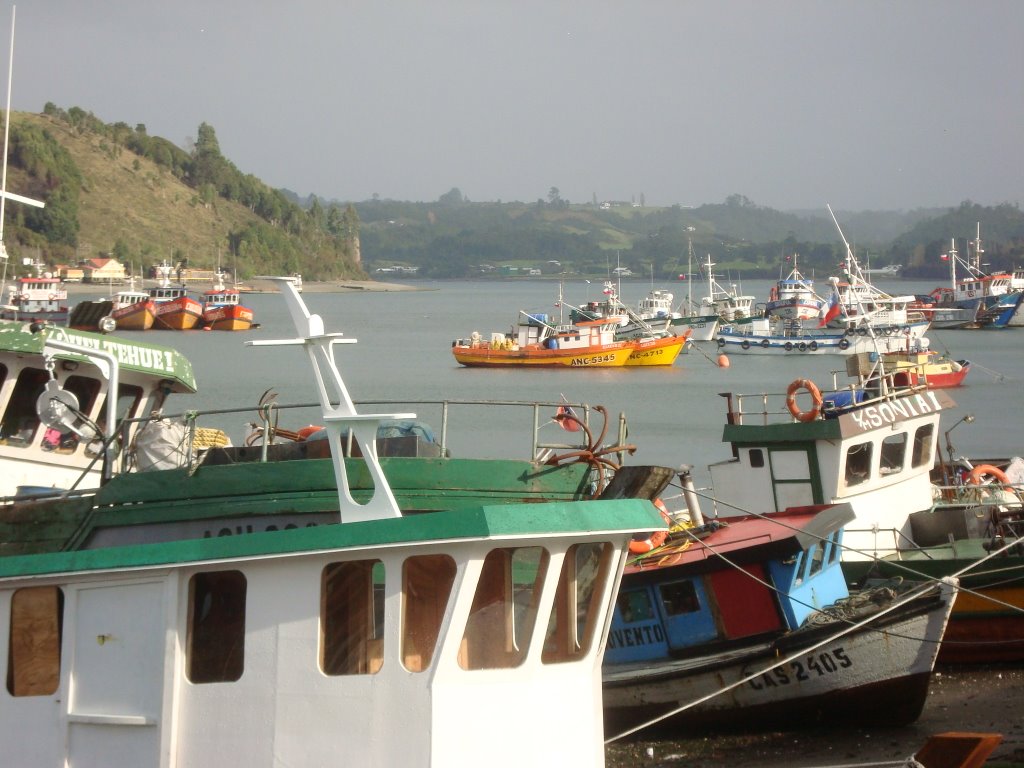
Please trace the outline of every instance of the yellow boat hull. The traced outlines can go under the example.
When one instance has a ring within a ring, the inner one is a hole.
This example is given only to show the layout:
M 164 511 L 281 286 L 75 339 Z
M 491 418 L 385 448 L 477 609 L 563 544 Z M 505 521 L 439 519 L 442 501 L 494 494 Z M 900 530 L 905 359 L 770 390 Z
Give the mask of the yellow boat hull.
M 672 365 L 687 343 L 688 334 L 684 336 L 670 336 L 662 338 L 640 340 L 633 342 L 635 348 L 626 362 L 626 366 L 665 366 Z
M 487 344 L 467 345 L 456 345 L 451 349 L 458 364 L 471 367 L 501 367 L 512 366 L 585 368 L 625 366 L 634 352 L 634 346 L 625 343 L 620 347 L 606 349 L 571 352 L 534 347 L 509 349 L 495 348 Z

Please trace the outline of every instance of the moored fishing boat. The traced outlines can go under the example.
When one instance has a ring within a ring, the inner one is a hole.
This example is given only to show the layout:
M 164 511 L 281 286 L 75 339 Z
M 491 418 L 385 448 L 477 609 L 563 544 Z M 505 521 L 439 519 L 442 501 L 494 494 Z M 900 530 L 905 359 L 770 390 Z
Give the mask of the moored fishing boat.
M 136 290 L 132 287 L 128 290 L 120 291 L 115 294 L 112 304 L 110 315 L 114 321 L 116 329 L 125 330 L 149 330 L 154 325 L 156 307 L 153 298 L 147 291 Z
M 187 765 L 332 763 L 338 756 L 383 767 L 468 765 L 504 737 L 509 718 L 531 712 L 530 738 L 501 748 L 501 764 L 603 765 L 599 666 L 612 604 L 628 543 L 636 532 L 663 525 L 650 500 L 630 499 L 462 506 L 449 504 L 424 518 L 400 508 L 376 453 L 374 436 L 380 423 L 413 417 L 406 413 L 357 413 L 333 357 L 337 345 L 353 341 L 325 333 L 320 317 L 308 313 L 293 288 L 282 284 L 299 338 L 267 343 L 304 347 L 317 378 L 334 494 L 332 518 L 316 525 L 287 523 L 287 515 L 309 509 L 311 496 L 298 461 L 288 468 L 295 490 L 290 494 L 265 493 L 257 476 L 227 483 L 240 464 L 120 474 L 96 494 L 67 495 L 3 508 L 4 545 L 0 557 L 0 643 L 4 643 L 9 694 L 0 704 L 0 730 L 12 764 L 125 764 L 141 766 Z M 249 515 L 276 512 L 285 521 L 267 519 L 262 533 L 219 529 L 208 516 L 211 535 L 177 530 L 190 516 L 229 515 L 244 506 Z M 353 497 L 350 468 L 371 479 L 360 498 Z M 363 454 L 357 466 L 344 461 L 342 447 L 351 438 Z M 219 470 L 197 498 L 188 493 L 204 470 Z M 107 538 L 74 533 L 101 518 Z M 46 510 L 46 526 L 17 524 L 38 517 Z M 491 464 L 485 461 L 476 468 L 484 483 Z M 394 739 L 395 719 L 411 725 Z M 420 486 L 436 503 L 445 495 Z
M 814 327 L 802 321 L 784 319 L 777 317 L 755 318 L 747 322 L 721 325 L 713 337 L 721 351 L 728 353 L 763 354 L 791 354 L 795 355 L 814 354 L 853 355 L 866 352 L 895 352 L 905 348 L 908 343 L 916 343 L 928 329 L 927 320 L 916 320 L 899 325 L 877 324 L 865 322 L 842 328 Z
M 250 329 L 253 325 L 254 313 L 250 308 L 243 306 L 240 302 L 240 292 L 235 288 L 229 288 L 224 285 L 222 273 L 218 271 L 216 282 L 212 289 L 204 292 L 201 297 L 202 313 L 201 324 L 205 327 L 215 330 L 233 331 Z
M 589 301 L 578 307 L 560 300 L 559 306 L 569 308 L 569 323 L 602 319 L 616 323 L 614 338 L 619 341 L 627 341 L 642 338 L 661 337 L 669 334 L 669 328 L 673 316 L 669 313 L 649 310 L 643 314 L 630 308 L 619 299 L 618 290 L 614 282 L 606 281 L 603 288 L 604 299 L 600 301 Z M 652 300 L 649 293 L 647 300 Z
M 576 320 L 567 324 L 558 322 L 545 313 L 531 313 L 520 311 L 517 325 L 508 333 L 492 332 L 489 339 L 474 331 L 469 339 L 459 339 L 452 342 L 452 353 L 458 363 L 468 367 L 495 367 L 518 366 L 577 368 L 672 365 L 688 341 L 688 335 L 675 336 L 650 334 L 628 340 L 618 339 L 616 333 L 625 315 L 606 316 L 595 311 L 593 319 L 586 311 L 566 304 L 559 299 L 558 308 L 569 307 Z
M 66 324 L 69 314 L 69 308 L 67 302 L 67 290 L 61 278 L 43 270 L 41 264 L 36 264 L 37 275 L 18 277 L 7 287 L 9 294 L 6 298 L 6 303 L 0 309 L 0 319 L 27 322 L 43 322 L 61 325 Z
M 673 527 L 654 549 L 631 560 L 623 574 L 604 663 L 606 727 L 614 733 L 649 727 L 660 732 L 750 728 L 804 728 L 814 724 L 906 724 L 922 712 L 931 672 L 956 591 L 954 579 L 937 588 L 929 585 L 901 599 L 908 586 L 897 581 L 850 595 L 841 568 L 842 526 L 854 518 L 849 506 L 843 504 L 731 519 L 702 525 Z
M 574 324 L 553 325 L 549 316 L 542 313 L 527 313 L 521 311 L 519 321 L 510 333 L 494 332 L 487 340 L 476 331 L 467 339 L 458 339 L 452 343 L 452 352 L 459 365 L 471 367 L 533 366 L 544 367 L 623 367 L 633 350 L 626 341 L 615 341 L 616 320 L 581 320 Z
M 713 314 L 719 317 L 721 322 L 730 323 L 757 316 L 754 309 L 756 296 L 741 294 L 736 284 L 731 284 L 728 289 L 722 286 L 718 281 L 714 272 L 714 264 L 709 253 L 704 267 L 708 285 L 708 294 L 702 297 L 700 301 L 701 314 Z
M 159 285 L 148 290 L 155 305 L 153 329 L 166 330 L 190 330 L 196 327 L 202 317 L 202 304 L 189 296 L 185 285 L 173 286 L 170 281 L 172 266 L 164 262 L 156 267 Z
M 687 272 L 680 275 L 680 279 L 687 279 L 687 295 L 683 298 L 670 323 L 672 329 L 677 333 L 690 331 L 690 341 L 710 341 L 718 327 L 720 319 L 718 312 L 710 308 L 706 308 L 695 302 L 693 296 L 693 263 L 692 226 L 688 231 L 688 251 Z M 709 280 L 709 296 L 712 291 L 712 281 Z M 709 278 L 711 275 L 709 267 Z
M 961 649 L 958 658 L 979 662 L 1024 657 L 1024 643 L 1011 648 L 988 641 L 1017 632 L 1024 614 L 1024 554 L 1018 548 L 1002 553 L 994 563 L 968 557 L 967 551 L 995 550 L 996 522 L 1005 522 L 1020 514 L 1019 499 L 1007 509 L 1005 497 L 979 505 L 978 495 L 998 491 L 998 486 L 981 490 L 977 486 L 991 479 L 989 464 L 978 464 L 970 482 L 965 472 L 959 485 L 933 477 L 933 468 L 945 465 L 938 448 L 941 417 L 956 405 L 945 391 L 897 383 L 898 371 L 889 371 L 869 354 L 848 359 L 848 370 L 856 379 L 850 386 L 822 392 L 811 381 L 796 379 L 785 394 L 729 395 L 723 439 L 731 445 L 733 458 L 710 465 L 716 515 L 725 519 L 763 509 L 765 498 L 774 512 L 798 505 L 850 503 L 856 519 L 845 527 L 843 565 L 849 583 L 860 586 L 868 576 L 898 576 L 919 580 L 940 576 L 956 576 L 978 601 L 987 604 L 988 625 L 977 624 L 978 605 L 956 599 L 949 626 Z M 936 556 L 947 564 L 919 571 L 903 560 L 931 558 L 930 548 L 951 543 L 959 558 Z M 1011 601 L 1006 599 L 1008 587 L 1014 590 Z M 809 408 L 800 403 L 810 397 Z
M 941 258 L 949 264 L 950 276 L 949 286 L 937 288 L 930 294 L 935 310 L 960 310 L 964 315 L 975 312 L 975 319 L 971 322 L 951 327 L 974 328 L 1000 328 L 1024 325 L 1024 312 L 1018 312 L 1024 296 L 1024 269 L 991 273 L 984 272 L 981 257 L 984 252 L 980 235 L 980 222 L 977 223 L 975 240 L 968 241 L 968 257 L 962 258 L 957 250 L 955 237 L 951 242 L 950 248 Z M 963 267 L 966 274 L 958 278 L 957 266 Z
M 793 268 L 786 277 L 781 277 L 772 288 L 764 310 L 764 317 L 778 316 L 786 320 L 802 320 L 819 318 L 824 301 L 815 293 L 813 280 L 804 276 L 798 269 L 798 253 L 791 256 Z M 790 262 L 790 256 L 785 261 Z
M 886 369 L 892 372 L 896 386 L 925 386 L 933 389 L 940 388 L 952 388 L 961 386 L 969 373 L 972 364 L 966 359 L 955 360 L 950 357 L 928 349 L 915 348 L 910 350 L 884 353 L 882 356 Z

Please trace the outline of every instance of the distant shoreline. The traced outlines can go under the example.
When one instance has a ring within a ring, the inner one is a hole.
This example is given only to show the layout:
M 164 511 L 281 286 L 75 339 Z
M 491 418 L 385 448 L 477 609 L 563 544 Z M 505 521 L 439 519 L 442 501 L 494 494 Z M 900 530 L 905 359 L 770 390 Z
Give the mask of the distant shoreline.
M 369 292 L 395 292 L 436 290 L 432 287 L 422 287 L 386 282 L 359 280 L 318 281 L 304 281 L 302 289 L 304 293 L 340 293 L 360 291 Z M 126 283 L 109 285 L 101 283 L 65 283 L 64 287 L 68 290 L 69 295 L 94 294 L 100 292 L 114 293 L 128 289 L 130 284 Z M 277 293 L 277 288 L 272 281 L 259 279 L 244 281 L 239 287 L 240 292 L 244 294 Z M 212 288 L 212 284 L 205 281 L 193 281 L 186 285 L 193 293 L 201 293 Z M 143 282 L 143 290 L 157 284 L 154 280 L 148 279 Z

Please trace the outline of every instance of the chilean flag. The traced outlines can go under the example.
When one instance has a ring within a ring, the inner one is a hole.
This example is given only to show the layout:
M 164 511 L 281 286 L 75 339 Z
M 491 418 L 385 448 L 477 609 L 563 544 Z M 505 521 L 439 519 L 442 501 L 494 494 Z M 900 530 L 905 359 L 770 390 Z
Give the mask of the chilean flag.
M 842 309 L 837 292 L 833 291 L 827 304 L 823 308 L 824 312 L 821 317 L 818 328 L 826 326 L 829 322 L 840 314 Z

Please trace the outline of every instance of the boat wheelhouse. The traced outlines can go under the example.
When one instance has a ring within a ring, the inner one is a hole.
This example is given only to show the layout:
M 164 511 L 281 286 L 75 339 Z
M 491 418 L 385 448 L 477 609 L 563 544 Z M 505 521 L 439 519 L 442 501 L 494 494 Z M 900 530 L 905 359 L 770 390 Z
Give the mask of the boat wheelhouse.
M 96 488 L 103 474 L 104 437 L 114 437 L 114 424 L 126 418 L 142 420 L 162 408 L 171 392 L 195 392 L 196 386 L 190 362 L 175 350 L 145 342 L 52 326 L 34 328 L 32 324 L 2 321 L 0 325 L 0 468 L 0 496 L 45 489 Z M 130 422 L 120 437 L 124 446 L 132 443 L 138 424 Z M 112 363 L 117 365 L 116 375 L 111 376 Z

